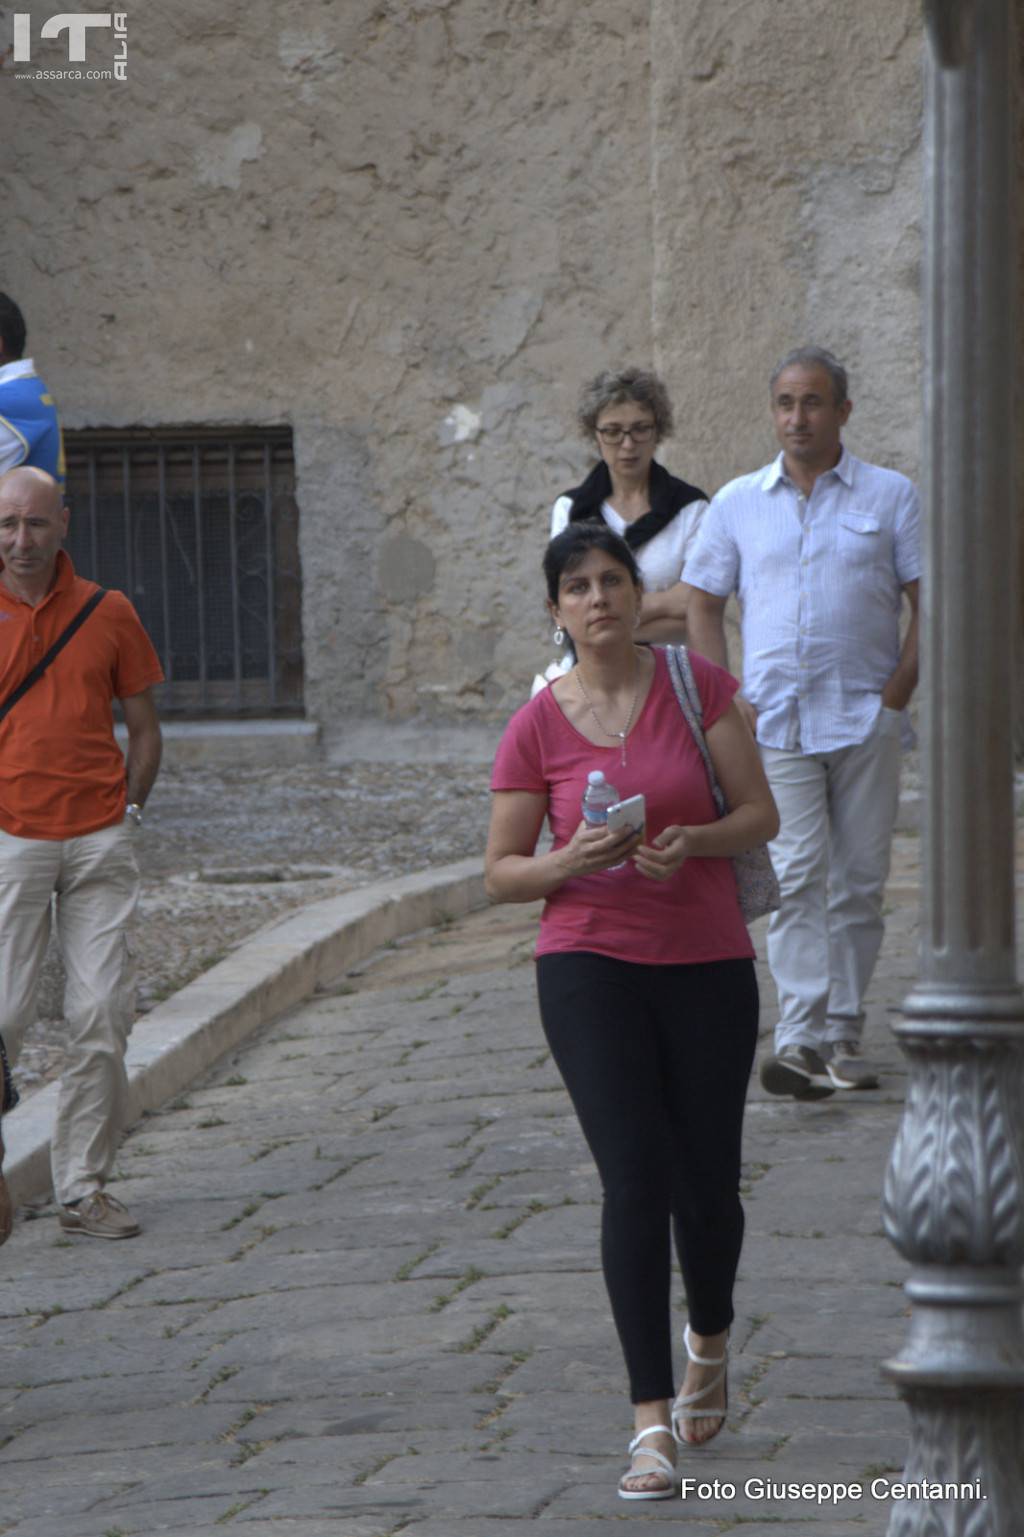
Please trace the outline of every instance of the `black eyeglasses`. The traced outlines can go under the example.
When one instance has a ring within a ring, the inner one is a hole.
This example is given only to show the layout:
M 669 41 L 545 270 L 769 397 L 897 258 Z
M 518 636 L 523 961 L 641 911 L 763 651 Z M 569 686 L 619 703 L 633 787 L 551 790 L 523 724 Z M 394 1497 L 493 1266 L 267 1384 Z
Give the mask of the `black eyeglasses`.
M 602 441 L 610 446 L 617 446 L 627 435 L 635 443 L 644 443 L 650 440 L 655 431 L 655 423 L 642 423 L 627 428 L 614 424 L 597 428 L 596 432 Z

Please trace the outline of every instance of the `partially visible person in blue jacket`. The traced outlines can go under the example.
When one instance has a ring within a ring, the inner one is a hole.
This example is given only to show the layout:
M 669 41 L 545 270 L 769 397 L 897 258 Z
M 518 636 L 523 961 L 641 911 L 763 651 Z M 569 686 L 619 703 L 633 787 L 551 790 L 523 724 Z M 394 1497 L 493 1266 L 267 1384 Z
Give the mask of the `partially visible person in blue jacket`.
M 33 359 L 24 357 L 26 326 L 20 307 L 6 294 L 0 293 L 0 475 L 21 464 L 36 467 L 52 475 L 63 491 L 65 483 L 65 466 L 62 435 L 57 409 L 44 381 L 37 373 Z

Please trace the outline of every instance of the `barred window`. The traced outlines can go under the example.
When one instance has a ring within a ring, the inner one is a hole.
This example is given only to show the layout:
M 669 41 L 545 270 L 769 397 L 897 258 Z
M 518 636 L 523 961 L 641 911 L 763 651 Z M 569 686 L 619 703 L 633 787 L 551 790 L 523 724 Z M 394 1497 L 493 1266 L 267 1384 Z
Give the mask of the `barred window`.
M 162 713 L 235 715 L 302 712 L 301 578 L 291 430 L 274 428 L 259 430 L 82 430 L 65 432 L 70 523 L 66 544 L 78 573 L 130 597 L 159 654 L 167 682 L 156 692 Z

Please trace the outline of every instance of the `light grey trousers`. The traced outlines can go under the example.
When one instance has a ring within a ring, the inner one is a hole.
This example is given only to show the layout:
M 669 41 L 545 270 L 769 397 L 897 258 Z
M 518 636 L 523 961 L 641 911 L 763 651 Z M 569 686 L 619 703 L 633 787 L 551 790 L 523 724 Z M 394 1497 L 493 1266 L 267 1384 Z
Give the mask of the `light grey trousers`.
M 17 838 L 0 831 L 0 1028 L 13 1064 L 16 1060 L 27 1028 L 35 1019 L 39 980 L 54 915 L 66 972 L 65 1015 L 68 1029 L 67 1060 L 63 1073 L 52 1148 L 54 1193 L 61 1204 L 80 1199 L 101 1188 L 110 1176 L 123 1125 L 127 1083 L 123 1059 L 134 1015 L 134 970 L 128 930 L 138 901 L 139 875 L 133 844 L 135 828 L 121 822 L 96 832 L 62 841 Z
M 898 805 L 902 719 L 899 712 L 883 709 L 871 735 L 862 743 L 828 753 L 804 754 L 761 746 L 762 761 L 780 813 L 780 832 L 769 848 L 780 885 L 782 905 L 769 921 L 766 952 L 779 997 L 780 1016 L 775 1035 L 776 1052 L 795 1044 L 819 1049 L 839 1041 L 859 1041 L 863 1024 L 864 999 L 883 939 L 883 892 L 889 869 L 892 835 Z

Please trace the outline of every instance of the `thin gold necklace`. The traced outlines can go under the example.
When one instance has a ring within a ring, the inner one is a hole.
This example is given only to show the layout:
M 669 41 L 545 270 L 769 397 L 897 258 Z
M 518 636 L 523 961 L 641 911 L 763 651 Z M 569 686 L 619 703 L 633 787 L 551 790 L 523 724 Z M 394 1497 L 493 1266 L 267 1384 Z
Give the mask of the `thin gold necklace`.
M 621 763 L 624 767 L 627 763 L 626 748 L 626 739 L 632 724 L 639 693 L 640 673 L 639 660 L 634 650 L 635 680 L 633 697 L 625 725 L 621 731 L 611 731 L 603 723 L 597 713 L 583 682 L 581 671 L 578 662 L 575 669 L 575 674 L 585 702 L 600 730 L 605 735 L 620 740 Z

